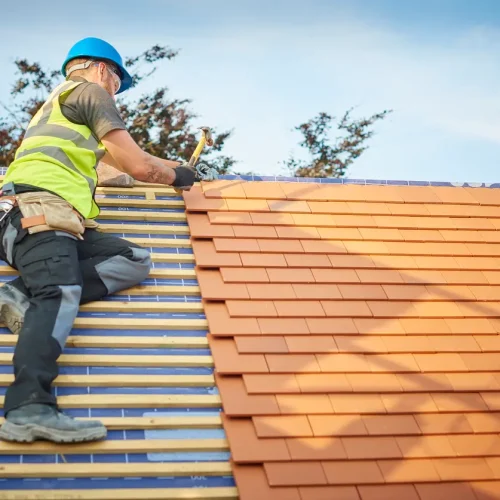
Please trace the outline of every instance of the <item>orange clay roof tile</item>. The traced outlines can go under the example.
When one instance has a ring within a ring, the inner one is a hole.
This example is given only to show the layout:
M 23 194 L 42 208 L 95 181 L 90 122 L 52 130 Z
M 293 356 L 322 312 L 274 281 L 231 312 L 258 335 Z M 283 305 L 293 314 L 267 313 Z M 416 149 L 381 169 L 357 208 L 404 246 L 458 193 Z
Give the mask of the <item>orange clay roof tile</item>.
M 495 189 L 459 187 L 335 184 L 300 182 L 248 182 L 237 179 L 205 183 L 184 195 L 218 385 L 224 411 L 224 423 L 233 459 L 233 469 L 241 500 L 444 500 L 493 500 L 500 495 L 500 222 L 500 199 Z

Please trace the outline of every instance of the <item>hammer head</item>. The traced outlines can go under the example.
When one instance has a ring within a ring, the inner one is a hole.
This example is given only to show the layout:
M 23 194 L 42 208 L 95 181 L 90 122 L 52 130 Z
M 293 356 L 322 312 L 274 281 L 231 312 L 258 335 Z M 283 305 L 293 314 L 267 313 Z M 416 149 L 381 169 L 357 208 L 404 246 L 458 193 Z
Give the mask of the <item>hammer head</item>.
M 213 140 L 211 131 L 209 127 L 200 127 L 200 129 L 205 137 L 206 141 L 206 143 L 208 146 L 212 146 L 213 144 Z

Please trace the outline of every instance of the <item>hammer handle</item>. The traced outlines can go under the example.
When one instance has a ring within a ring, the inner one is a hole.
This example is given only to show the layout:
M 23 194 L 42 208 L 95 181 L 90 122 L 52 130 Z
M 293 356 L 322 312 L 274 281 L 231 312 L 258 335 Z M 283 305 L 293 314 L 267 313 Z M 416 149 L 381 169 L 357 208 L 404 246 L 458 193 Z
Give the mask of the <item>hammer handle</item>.
M 206 143 L 206 139 L 205 135 L 203 135 L 190 159 L 188 164 L 190 167 L 194 167 Z
M 188 163 L 188 166 L 194 168 L 195 165 L 206 143 L 206 137 L 203 135 L 198 144 Z M 178 193 L 176 194 L 181 194 L 182 192 L 183 191 L 175 188 L 173 189 Z

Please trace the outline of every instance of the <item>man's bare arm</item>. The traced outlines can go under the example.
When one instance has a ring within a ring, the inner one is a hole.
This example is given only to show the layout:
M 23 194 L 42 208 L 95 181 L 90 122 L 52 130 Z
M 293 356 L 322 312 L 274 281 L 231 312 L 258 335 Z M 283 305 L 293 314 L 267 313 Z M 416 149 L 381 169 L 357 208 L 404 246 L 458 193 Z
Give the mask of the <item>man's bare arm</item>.
M 132 177 L 143 182 L 173 185 L 176 180 L 176 173 L 174 169 L 180 165 L 180 162 L 161 159 L 143 151 L 136 143 L 126 130 L 113 130 L 107 134 L 102 138 L 102 142 L 106 148 L 107 152 L 103 160 L 119 170 L 128 174 Z
M 146 168 L 145 177 L 141 179 L 143 182 L 167 184 L 172 184 L 175 180 L 176 176 L 175 169 L 181 163 L 161 159 L 152 155 L 147 154 L 145 161 Z

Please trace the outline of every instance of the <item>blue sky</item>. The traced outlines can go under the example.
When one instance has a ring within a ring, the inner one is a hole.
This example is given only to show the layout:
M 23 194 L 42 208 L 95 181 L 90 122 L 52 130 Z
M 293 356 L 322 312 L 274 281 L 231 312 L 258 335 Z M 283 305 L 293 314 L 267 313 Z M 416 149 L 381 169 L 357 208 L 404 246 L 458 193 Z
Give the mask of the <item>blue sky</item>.
M 300 155 L 299 136 L 292 128 L 322 111 L 338 116 L 353 105 L 360 117 L 390 108 L 395 112 L 377 127 L 369 149 L 351 168 L 347 176 L 357 178 L 500 182 L 499 156 L 500 136 L 500 3 L 496 0 L 249 0 L 196 0 L 151 0 L 111 2 L 88 0 L 84 3 L 54 0 L 48 4 L 27 0 L 3 6 L 1 35 L 4 43 L 0 56 L 0 101 L 8 101 L 14 58 L 25 57 L 57 68 L 74 41 L 86 36 L 104 37 L 126 55 L 133 55 L 157 43 L 180 49 L 179 57 L 163 65 L 142 91 L 168 84 L 172 97 L 193 99 L 192 109 L 201 115 L 197 124 L 235 130 L 225 150 L 240 161 L 236 168 L 269 175 L 283 172 L 279 163 L 293 152 Z

